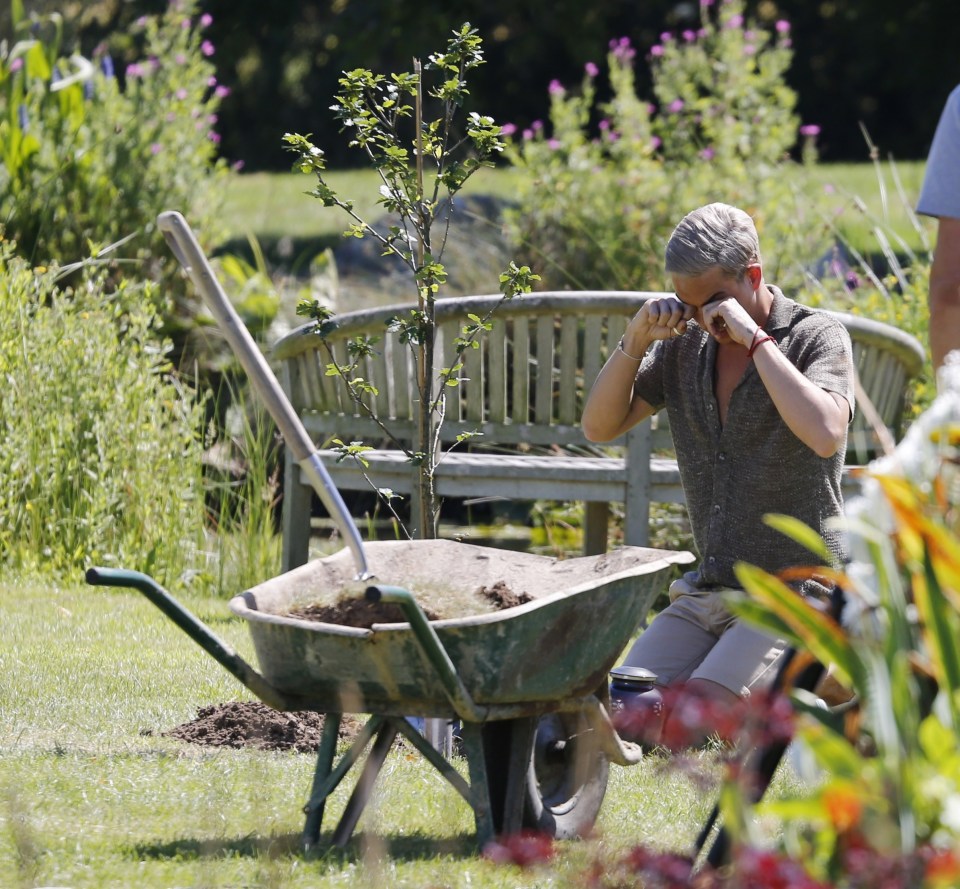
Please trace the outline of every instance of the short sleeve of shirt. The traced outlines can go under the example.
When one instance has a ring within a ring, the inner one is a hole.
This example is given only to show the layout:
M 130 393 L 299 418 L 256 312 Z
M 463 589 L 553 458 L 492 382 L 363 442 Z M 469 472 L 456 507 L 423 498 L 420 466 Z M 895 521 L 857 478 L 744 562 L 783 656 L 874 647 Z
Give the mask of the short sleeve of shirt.
M 666 348 L 665 341 L 657 341 L 645 355 L 637 374 L 634 385 L 634 395 L 641 398 L 653 407 L 655 411 L 660 410 L 665 404 L 666 399 L 664 385 L 664 353 Z
M 842 322 L 820 313 L 808 317 L 799 323 L 795 332 L 797 347 L 799 351 L 794 360 L 796 365 L 808 380 L 825 391 L 837 393 L 848 402 L 851 421 L 855 408 L 855 398 L 854 381 L 850 371 L 853 364 L 851 339 Z
M 936 217 L 960 218 L 960 85 L 952 91 L 946 102 L 938 124 L 927 160 L 923 184 L 917 206 L 918 213 Z

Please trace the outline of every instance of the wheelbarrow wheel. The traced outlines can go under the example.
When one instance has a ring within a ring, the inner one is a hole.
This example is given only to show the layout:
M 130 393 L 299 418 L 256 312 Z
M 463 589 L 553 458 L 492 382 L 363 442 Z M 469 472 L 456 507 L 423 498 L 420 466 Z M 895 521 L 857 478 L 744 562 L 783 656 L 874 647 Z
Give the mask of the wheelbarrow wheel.
M 607 788 L 609 763 L 582 713 L 555 713 L 541 717 L 536 728 L 530 765 L 528 770 L 524 818 L 525 826 L 545 832 L 558 839 L 567 839 L 582 836 L 590 831 L 598 815 Z

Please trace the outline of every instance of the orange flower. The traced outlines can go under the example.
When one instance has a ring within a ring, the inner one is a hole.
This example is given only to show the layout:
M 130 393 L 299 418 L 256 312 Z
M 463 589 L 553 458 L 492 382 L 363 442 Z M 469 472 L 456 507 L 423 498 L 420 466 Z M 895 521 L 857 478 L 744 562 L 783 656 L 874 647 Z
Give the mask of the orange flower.
M 822 800 L 828 817 L 831 823 L 839 833 L 844 833 L 859 824 L 862 812 L 862 802 L 856 793 L 852 788 L 844 786 L 832 786 L 825 789 L 822 796 Z
M 926 862 L 925 875 L 926 879 L 930 881 L 933 886 L 940 886 L 951 887 L 957 885 L 960 874 L 960 858 L 955 850 L 944 849 L 933 852 Z

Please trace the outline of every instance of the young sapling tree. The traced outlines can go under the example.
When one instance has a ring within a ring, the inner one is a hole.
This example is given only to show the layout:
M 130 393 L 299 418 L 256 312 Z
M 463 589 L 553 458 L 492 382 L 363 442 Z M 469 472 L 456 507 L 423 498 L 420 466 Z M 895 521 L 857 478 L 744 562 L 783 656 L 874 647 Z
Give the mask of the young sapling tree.
M 479 347 L 478 337 L 491 328 L 489 317 L 471 316 L 456 340 L 453 363 L 435 373 L 436 299 L 447 277 L 443 256 L 456 196 L 470 178 L 504 148 L 500 127 L 492 118 L 471 111 L 461 123 L 459 118 L 467 95 L 467 74 L 483 63 L 482 40 L 468 22 L 452 34 L 445 51 L 432 54 L 424 67 L 414 58 L 412 72 L 383 76 L 362 68 L 343 73 L 332 110 L 351 137 L 350 145 L 361 150 L 380 178 L 380 203 L 394 223 L 380 228 L 358 215 L 352 202 L 341 197 L 329 186 L 324 152 L 305 135 L 285 134 L 286 147 L 296 155 L 294 169 L 317 177 L 311 195 L 327 205 L 342 208 L 353 221 L 344 236 L 373 238 L 383 247 L 383 255 L 397 257 L 409 271 L 417 296 L 416 307 L 403 317 L 392 318 L 388 325 L 413 352 L 418 397 L 413 443 L 401 442 L 378 416 L 372 403 L 377 383 L 360 375 L 365 359 L 374 353 L 379 337 L 359 337 L 351 343 L 347 362 L 337 362 L 332 353 L 326 374 L 341 378 L 355 404 L 403 451 L 418 470 L 411 511 L 412 537 L 435 538 L 440 511 L 433 478 L 442 454 L 440 431 L 445 417 L 447 389 L 461 385 L 464 351 Z M 538 276 L 513 262 L 498 277 L 503 301 L 529 291 Z M 315 333 L 323 338 L 331 329 L 332 311 L 314 299 L 299 304 L 298 314 L 313 319 Z M 340 454 L 363 462 L 363 442 L 337 443 Z M 378 490 L 390 509 L 392 492 Z M 477 433 L 465 433 L 456 438 L 459 443 Z

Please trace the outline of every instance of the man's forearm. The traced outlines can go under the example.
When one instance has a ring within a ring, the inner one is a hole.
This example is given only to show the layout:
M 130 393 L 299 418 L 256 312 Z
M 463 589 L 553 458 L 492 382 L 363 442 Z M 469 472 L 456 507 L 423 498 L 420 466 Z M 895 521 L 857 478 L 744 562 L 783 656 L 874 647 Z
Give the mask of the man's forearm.
M 754 360 L 758 373 L 783 420 L 796 436 L 821 457 L 831 457 L 841 445 L 849 419 L 849 408 L 844 400 L 820 388 L 805 377 L 773 343 L 766 343 L 755 351 Z

